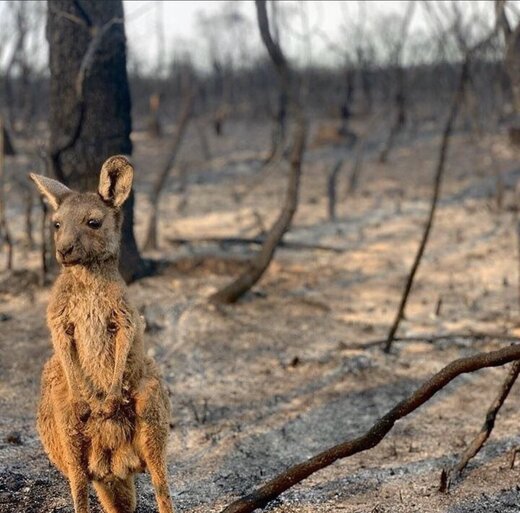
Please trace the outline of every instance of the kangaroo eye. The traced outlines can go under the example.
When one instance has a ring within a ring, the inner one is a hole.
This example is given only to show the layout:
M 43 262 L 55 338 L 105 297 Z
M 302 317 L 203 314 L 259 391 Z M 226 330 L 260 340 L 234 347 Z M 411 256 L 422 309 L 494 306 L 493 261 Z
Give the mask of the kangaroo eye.
M 101 227 L 102 223 L 100 220 L 94 219 L 90 219 L 86 222 L 89 227 L 93 229 L 97 229 Z
M 57 230 L 60 228 L 61 224 L 60 222 L 56 221 L 53 224 L 53 225 L 56 231 Z

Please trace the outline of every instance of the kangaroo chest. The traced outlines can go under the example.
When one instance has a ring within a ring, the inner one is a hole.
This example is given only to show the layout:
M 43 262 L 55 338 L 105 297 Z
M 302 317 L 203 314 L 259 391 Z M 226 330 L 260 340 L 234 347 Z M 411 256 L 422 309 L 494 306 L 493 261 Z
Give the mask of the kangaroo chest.
M 85 374 L 94 384 L 103 389 L 107 389 L 111 383 L 115 361 L 116 338 L 119 327 L 115 321 L 115 313 L 114 304 L 101 295 L 97 293 L 94 297 L 82 298 L 72 298 L 69 302 L 65 329 L 73 344 L 79 363 Z

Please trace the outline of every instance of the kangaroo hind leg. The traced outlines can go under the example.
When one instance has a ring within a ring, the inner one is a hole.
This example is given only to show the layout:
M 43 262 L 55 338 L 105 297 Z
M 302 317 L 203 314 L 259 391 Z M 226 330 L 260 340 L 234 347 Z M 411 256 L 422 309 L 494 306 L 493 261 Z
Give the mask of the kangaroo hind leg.
M 155 492 L 159 513 L 175 513 L 170 494 L 166 461 L 166 446 L 169 429 L 169 405 L 168 400 L 159 380 L 153 376 L 144 380 L 136 395 L 137 435 L 135 441 L 137 449 L 150 475 Z

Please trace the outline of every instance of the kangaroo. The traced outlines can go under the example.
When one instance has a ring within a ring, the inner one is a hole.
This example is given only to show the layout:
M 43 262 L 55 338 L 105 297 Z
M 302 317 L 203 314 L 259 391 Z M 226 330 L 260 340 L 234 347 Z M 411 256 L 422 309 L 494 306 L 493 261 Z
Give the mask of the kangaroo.
M 133 167 L 125 156 L 112 156 L 103 164 L 97 193 L 77 193 L 55 180 L 42 176 L 30 174 L 38 189 L 52 207 L 56 257 L 62 268 L 52 290 L 47 311 L 47 322 L 51 333 L 54 352 L 44 366 L 37 422 L 40 438 L 51 461 L 69 480 L 75 513 L 89 513 L 88 490 L 91 481 L 105 513 L 132 513 L 136 508 L 134 474 L 148 470 L 153 484 L 160 513 L 174 513 L 170 496 L 165 455 L 169 427 L 170 405 L 157 368 L 152 360 L 145 355 L 143 343 L 144 326 L 138 313 L 128 300 L 126 288 L 118 269 L 122 215 L 121 207 L 132 190 Z

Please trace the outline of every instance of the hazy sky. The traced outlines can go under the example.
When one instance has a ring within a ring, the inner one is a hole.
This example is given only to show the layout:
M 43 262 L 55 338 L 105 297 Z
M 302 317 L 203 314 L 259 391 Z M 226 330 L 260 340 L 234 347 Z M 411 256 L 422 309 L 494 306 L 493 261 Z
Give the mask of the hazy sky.
M 124 2 L 127 21 L 127 33 L 129 45 L 144 67 L 153 66 L 157 60 L 157 51 L 161 24 L 157 22 L 162 19 L 167 62 L 173 53 L 188 50 L 199 64 L 203 64 L 207 55 L 208 43 L 205 39 L 206 33 L 197 21 L 202 15 L 209 17 L 224 10 L 226 1 L 147 1 L 127 0 Z M 282 31 L 284 49 L 295 56 L 302 53 L 303 39 L 297 35 L 305 33 L 304 14 L 308 19 L 308 25 L 312 32 L 316 28 L 328 34 L 331 39 L 337 40 L 341 29 L 347 18 L 355 22 L 359 15 L 359 3 L 354 1 L 349 2 L 333 1 L 308 1 L 304 2 L 280 1 L 281 8 L 287 11 L 286 17 L 290 30 Z M 252 49 L 261 50 L 256 25 L 254 1 L 234 1 L 235 5 L 249 22 L 242 32 L 245 41 L 231 41 L 231 44 L 249 44 Z M 404 1 L 373 1 L 365 2 L 364 8 L 368 19 L 380 14 L 404 13 L 408 2 Z M 317 53 L 316 58 L 323 58 L 323 50 L 327 48 L 322 36 L 313 38 L 312 49 Z M 413 22 L 415 28 L 421 25 L 422 16 L 420 12 Z M 331 61 L 336 57 L 330 51 L 326 52 L 326 60 Z M 219 41 L 220 45 L 225 46 L 226 41 Z
M 372 0 L 364 2 L 350 1 L 346 2 L 336 1 L 279 1 L 280 9 L 285 10 L 286 30 L 281 30 L 284 49 L 294 58 L 309 60 L 316 62 L 329 63 L 338 59 L 337 53 L 327 47 L 327 38 L 339 45 L 345 44 L 346 37 L 352 38 L 352 27 L 359 24 L 359 19 L 368 19 L 367 29 L 389 37 L 399 29 L 399 17 L 403 16 L 408 6 L 408 1 L 380 1 Z M 199 64 L 204 64 L 208 51 L 208 30 L 203 30 L 197 21 L 201 15 L 210 16 L 223 11 L 226 1 L 144 1 L 126 0 L 124 4 L 127 21 L 127 36 L 132 52 L 138 56 L 142 68 L 152 68 L 156 65 L 158 43 L 161 32 L 158 20 L 162 20 L 164 34 L 166 61 L 174 54 L 187 50 Z M 261 51 L 256 27 L 254 2 L 250 1 L 233 2 L 250 22 L 239 34 L 233 34 L 231 41 L 219 40 L 217 46 L 241 46 L 246 45 L 257 52 Z M 490 24 L 493 20 L 493 2 L 488 0 L 476 1 L 458 2 L 466 17 L 480 12 L 480 18 L 489 18 Z M 411 33 L 431 31 L 428 15 L 417 1 L 410 27 Z M 313 34 L 310 47 L 302 38 L 306 25 Z M 381 26 L 373 26 L 377 21 Z
M 181 1 L 125 0 L 126 29 L 129 48 L 129 67 L 135 66 L 136 61 L 142 73 L 155 70 L 158 64 L 158 50 L 162 39 L 164 50 L 161 62 L 168 63 L 175 56 L 188 52 L 193 60 L 200 66 L 208 66 L 210 52 L 228 55 L 237 62 L 245 62 L 265 53 L 259 38 L 253 1 Z M 332 64 L 341 59 L 339 53 L 356 42 L 356 30 L 363 26 L 364 36 L 358 39 L 377 41 L 382 50 L 400 36 L 400 23 L 409 5 L 407 1 L 309 1 L 277 1 L 277 9 L 280 14 L 280 37 L 283 49 L 293 59 L 301 63 Z M 414 59 L 413 39 L 426 41 L 433 32 L 431 18 L 425 10 L 423 2 L 416 1 L 411 22 L 407 61 Z M 494 19 L 493 0 L 462 0 L 456 3 L 465 17 L 469 20 L 473 15 L 479 23 L 469 23 L 468 26 L 483 24 L 491 25 Z M 43 69 L 47 64 L 47 47 L 44 40 L 43 26 L 47 4 L 42 1 L 28 2 L 32 12 L 41 12 L 41 22 L 37 38 L 31 45 L 30 53 Z M 0 52 L 0 66 L 7 61 L 13 44 L 9 37 L 9 17 L 5 15 L 8 5 L 5 0 L 0 0 Z M 242 22 L 232 30 L 218 22 L 215 16 L 230 11 L 230 5 L 242 14 Z M 437 12 L 447 11 L 450 16 L 450 2 L 437 1 Z M 507 3 L 516 5 L 516 12 L 520 12 L 520 0 Z M 310 33 L 312 38 L 301 37 Z

